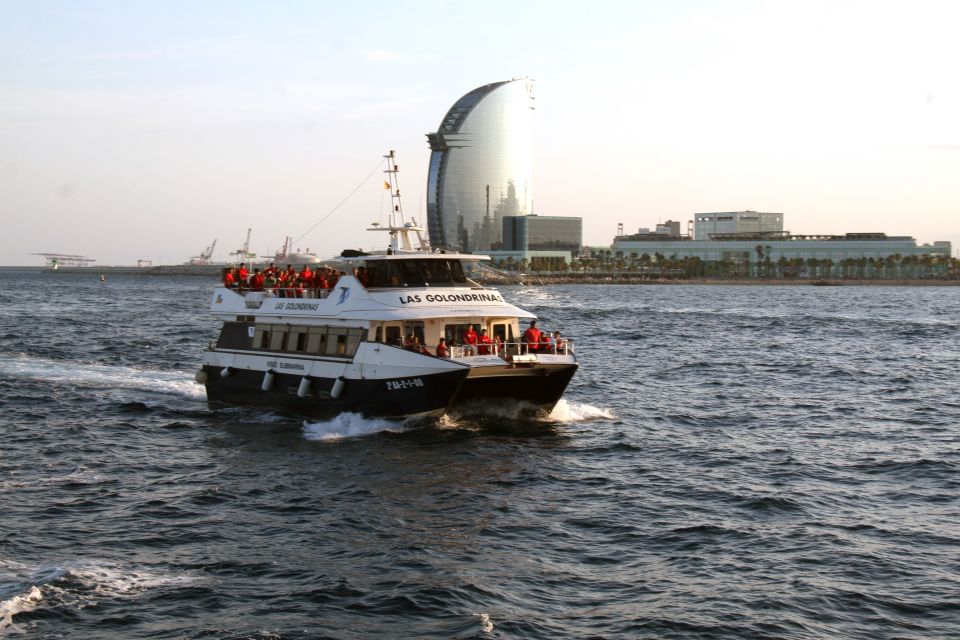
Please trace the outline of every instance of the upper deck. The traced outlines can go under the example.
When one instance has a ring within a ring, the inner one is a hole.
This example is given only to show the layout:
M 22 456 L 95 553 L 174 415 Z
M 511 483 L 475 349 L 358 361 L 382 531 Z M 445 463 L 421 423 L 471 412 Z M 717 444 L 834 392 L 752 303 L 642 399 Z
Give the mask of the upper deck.
M 259 317 L 337 319 L 342 321 L 401 320 L 436 318 L 474 318 L 478 317 L 535 318 L 536 316 L 507 302 L 496 289 L 483 287 L 467 278 L 462 271 L 441 260 L 364 260 L 363 265 L 357 267 L 358 276 L 343 275 L 332 288 L 266 288 L 259 290 L 220 287 L 213 292 L 210 307 L 212 313 L 225 319 L 242 315 L 255 315 Z M 390 266 L 384 269 L 373 268 L 375 278 L 368 278 L 366 287 L 360 281 L 365 269 L 374 264 Z M 424 263 L 433 268 L 424 269 Z

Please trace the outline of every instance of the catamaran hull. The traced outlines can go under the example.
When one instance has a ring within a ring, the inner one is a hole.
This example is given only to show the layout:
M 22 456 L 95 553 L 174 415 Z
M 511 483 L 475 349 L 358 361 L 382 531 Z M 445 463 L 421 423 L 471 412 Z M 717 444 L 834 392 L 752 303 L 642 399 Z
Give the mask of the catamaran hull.
M 313 418 L 331 417 L 344 412 L 354 412 L 369 417 L 404 418 L 415 417 L 440 416 L 448 409 L 468 374 L 467 369 L 397 378 L 363 379 L 313 378 L 303 383 L 303 376 L 273 373 L 267 389 L 263 388 L 267 371 L 238 370 L 223 378 L 221 367 L 206 365 L 202 368 L 205 375 L 208 401 L 225 404 L 281 408 Z
M 578 364 L 564 364 L 519 368 L 504 367 L 499 370 L 481 369 L 472 370 L 470 375 L 460 388 L 451 406 L 451 411 L 458 413 L 481 413 L 496 412 L 502 408 L 504 402 L 513 402 L 533 412 L 550 412 L 559 401 L 577 369 Z

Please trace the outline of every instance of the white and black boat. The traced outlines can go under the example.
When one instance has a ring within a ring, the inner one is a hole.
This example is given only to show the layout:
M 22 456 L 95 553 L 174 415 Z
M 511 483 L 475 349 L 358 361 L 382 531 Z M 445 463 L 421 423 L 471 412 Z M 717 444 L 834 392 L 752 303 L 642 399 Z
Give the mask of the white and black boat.
M 290 292 L 274 289 L 258 291 L 217 288 L 213 294 L 209 310 L 224 322 L 218 341 L 207 348 L 197 380 L 206 385 L 208 400 L 233 404 L 284 407 L 309 416 L 328 416 L 343 412 L 390 417 L 437 416 L 451 410 L 469 412 L 501 407 L 508 399 L 532 410 L 549 411 L 561 397 L 578 366 L 571 341 L 532 348 L 522 340 L 521 323 L 536 316 L 505 301 L 499 292 L 468 279 L 464 266 L 489 257 L 429 250 L 423 229 L 402 219 L 393 152 L 389 153 L 387 173 L 394 205 L 390 224 L 370 230 L 390 232 L 390 249 L 378 255 L 345 250 L 335 263 L 341 275 L 334 288 L 299 291 L 294 298 Z M 485 329 L 493 344 L 469 345 L 465 337 L 469 326 L 479 335 Z M 445 358 L 435 353 L 441 337 L 450 345 Z M 410 348 L 408 337 L 415 336 L 420 346 Z

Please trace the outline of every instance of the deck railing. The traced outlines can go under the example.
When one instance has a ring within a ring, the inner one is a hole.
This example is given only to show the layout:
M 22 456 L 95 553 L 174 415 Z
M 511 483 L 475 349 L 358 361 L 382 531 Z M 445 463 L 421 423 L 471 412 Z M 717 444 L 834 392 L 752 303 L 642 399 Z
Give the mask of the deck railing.
M 574 352 L 573 340 L 562 339 L 559 345 L 554 343 L 539 343 L 533 344 L 520 341 L 514 342 L 471 345 L 448 346 L 449 358 L 456 358 L 469 357 L 479 355 L 496 355 L 508 360 L 515 356 L 536 355 L 540 354 L 547 355 L 568 355 Z M 428 353 L 435 355 L 435 348 L 430 348 Z

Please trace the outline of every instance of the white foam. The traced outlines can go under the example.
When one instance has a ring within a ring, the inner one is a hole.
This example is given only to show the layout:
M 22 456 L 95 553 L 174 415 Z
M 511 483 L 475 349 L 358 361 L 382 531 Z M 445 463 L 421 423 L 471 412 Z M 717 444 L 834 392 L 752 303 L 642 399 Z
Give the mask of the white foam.
M 24 632 L 12 622 L 15 615 L 33 610 L 46 601 L 52 606 L 63 606 L 79 609 L 95 604 L 99 598 L 132 598 L 145 591 L 165 586 L 174 586 L 193 583 L 201 578 L 189 575 L 177 575 L 140 567 L 133 568 L 110 562 L 95 560 L 76 560 L 57 565 L 47 565 L 31 568 L 16 562 L 0 560 L 0 592 L 12 591 L 18 594 L 6 600 L 0 600 L 0 637 L 10 632 Z
M 101 596 L 112 597 L 128 597 L 144 591 L 161 587 L 194 583 L 198 578 L 186 575 L 173 575 L 142 568 L 131 569 L 111 563 L 90 560 L 66 563 L 63 568 L 62 578 L 75 580 L 84 588 Z
M 309 440 L 328 441 L 367 436 L 380 432 L 401 432 L 407 429 L 407 423 L 375 418 L 367 418 L 359 414 L 348 412 L 340 414 L 328 421 L 314 422 L 303 421 L 304 437 Z
M 485 613 L 478 613 L 473 615 L 480 619 L 481 626 L 481 630 L 485 633 L 490 633 L 494 630 L 494 625 L 491 620 L 489 615 Z
M 583 403 L 569 401 L 565 399 L 561 398 L 547 418 L 548 421 L 555 422 L 571 423 L 576 422 L 587 422 L 597 420 L 608 420 L 616 418 L 615 414 L 608 408 L 602 408 Z
M 89 363 L 80 363 L 30 357 L 21 354 L 14 356 L 0 356 L 0 377 L 25 378 L 81 387 L 135 390 L 185 397 L 192 400 L 206 400 L 205 387 L 193 381 L 193 373 L 175 370 L 169 371 L 147 370 L 130 367 Z
M 43 599 L 42 593 L 38 587 L 34 586 L 30 586 L 26 592 L 16 595 L 9 599 L 5 600 L 0 600 L 0 635 L 4 635 L 8 633 L 26 633 L 23 629 L 13 624 L 13 616 L 22 613 L 31 611 L 35 609 Z

